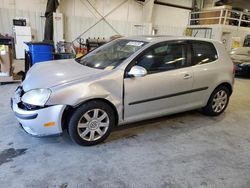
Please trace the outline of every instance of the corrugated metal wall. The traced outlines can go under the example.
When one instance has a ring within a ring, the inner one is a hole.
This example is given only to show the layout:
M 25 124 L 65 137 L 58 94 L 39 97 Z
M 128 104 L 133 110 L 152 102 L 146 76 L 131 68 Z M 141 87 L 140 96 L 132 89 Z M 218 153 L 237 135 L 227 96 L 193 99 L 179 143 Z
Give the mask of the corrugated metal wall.
M 29 22 L 32 29 L 32 34 L 35 40 L 41 41 L 43 39 L 43 35 L 45 18 L 43 17 L 44 13 L 43 8 L 46 3 L 40 0 L 36 2 L 41 4 L 37 5 L 37 4 L 31 7 L 43 7 L 38 9 L 34 10 L 28 7 L 27 6 L 27 10 L 20 10 L 16 9 L 15 4 L 14 8 L 7 3 L 9 7 L 5 6 L 2 8 L 0 8 L 0 33 L 5 34 L 12 34 L 12 20 L 16 17 L 20 17 L 27 18 Z M 120 34 L 125 36 L 146 34 L 150 34 L 152 24 L 148 23 L 141 23 L 143 19 L 140 18 L 141 6 L 136 6 L 136 2 L 131 0 L 122 7 L 118 8 L 116 12 L 115 12 L 107 19 L 110 23 Z M 63 12 L 65 11 L 64 18 L 64 25 L 65 41 L 71 41 L 73 40 L 91 26 L 99 20 L 90 13 L 86 16 L 81 16 L 79 12 L 83 9 L 87 11 L 89 10 L 79 1 L 73 0 L 72 2 L 78 2 L 78 6 L 84 6 L 79 8 L 72 6 L 71 8 L 68 0 L 65 0 L 67 7 Z M 179 21 L 173 22 L 177 25 L 167 22 L 166 16 L 162 16 L 163 14 L 166 15 L 166 10 L 170 10 L 163 6 L 155 6 L 154 11 L 162 13 L 160 15 L 154 14 L 157 18 L 153 19 L 153 27 L 158 30 L 157 34 L 166 35 L 183 35 L 185 28 L 185 23 L 180 24 Z M 117 34 L 108 25 L 108 24 L 102 21 L 84 35 L 83 34 L 83 38 L 94 37 L 103 37 L 108 38 L 113 35 Z M 111 1 L 106 1 L 104 2 L 113 3 L 113 7 L 117 6 L 117 2 Z M 123 12 L 124 14 L 119 15 L 120 22 L 116 17 L 119 12 Z M 100 0 L 100 6 L 98 10 L 105 4 Z M 77 11 L 77 15 L 71 14 L 70 15 L 72 7 L 73 14 Z M 175 15 L 176 11 L 172 11 L 173 15 Z M 175 20 L 181 19 L 182 20 L 185 18 L 179 18 Z M 138 16 L 129 16 L 133 14 Z M 16 0 L 19 4 L 20 7 L 20 2 Z M 110 7 L 105 13 L 109 11 Z M 171 19 L 175 17 L 172 15 Z
M 156 28 L 157 30 L 157 34 L 160 35 L 166 35 L 179 36 L 183 36 L 184 34 L 184 30 L 185 32 L 186 27 L 182 26 L 184 27 L 178 26 L 180 27 L 175 26 L 159 25 L 155 25 L 153 26 L 155 30 Z
M 44 25 L 45 18 L 41 16 L 45 13 L 39 12 L 34 12 L 21 10 L 0 8 L 0 33 L 5 34 L 12 34 L 12 22 L 13 18 L 18 17 L 27 18 L 28 21 L 32 29 L 32 35 L 34 36 L 34 40 L 40 41 L 43 39 Z M 65 41 L 71 41 L 73 40 L 91 26 L 99 20 L 95 18 L 75 16 L 64 16 L 64 25 Z M 126 21 L 108 20 L 113 27 L 122 35 L 127 36 L 131 35 L 148 34 L 150 33 L 151 24 L 145 24 L 134 22 Z M 83 36 L 84 38 L 93 37 L 103 37 L 108 38 L 113 35 L 117 34 L 103 21 L 102 21 L 93 28 Z
M 40 17 L 44 14 L 41 12 L 34 12 L 21 10 L 11 9 L 0 8 L 0 33 L 3 34 L 12 34 L 12 19 L 18 17 L 27 18 L 28 21 L 32 29 L 32 33 L 34 36 L 35 37 L 34 40 L 40 40 L 43 38 L 44 20 L 45 22 L 44 18 Z
M 98 21 L 98 19 L 93 18 L 79 17 L 73 16 L 69 16 L 65 18 L 65 34 L 66 34 L 65 38 L 70 41 L 74 40 L 74 39 Z M 109 22 L 121 35 L 126 36 L 134 35 L 149 34 L 150 30 L 151 24 L 145 24 L 139 23 L 143 27 L 138 28 L 138 23 L 133 22 L 108 20 Z M 116 32 L 112 30 L 112 28 L 108 26 L 108 24 L 103 21 L 99 23 L 89 31 L 81 37 L 84 37 L 82 38 L 95 37 L 103 37 L 108 38 L 113 35 L 114 35 L 118 34 Z

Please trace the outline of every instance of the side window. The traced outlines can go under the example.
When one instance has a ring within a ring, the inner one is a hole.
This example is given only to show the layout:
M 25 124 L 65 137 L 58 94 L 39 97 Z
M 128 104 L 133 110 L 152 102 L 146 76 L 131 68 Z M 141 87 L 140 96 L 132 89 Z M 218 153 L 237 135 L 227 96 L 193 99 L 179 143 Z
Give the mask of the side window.
M 148 72 L 148 74 L 156 73 L 171 70 L 180 68 L 188 66 L 187 65 L 187 45 L 183 43 L 168 43 L 157 45 L 156 46 L 148 50 L 137 59 L 137 65 L 144 67 Z
M 218 59 L 217 53 L 215 48 L 213 44 L 209 42 L 195 41 L 192 42 L 193 53 L 191 63 L 192 61 L 192 65 L 198 65 L 212 62 Z

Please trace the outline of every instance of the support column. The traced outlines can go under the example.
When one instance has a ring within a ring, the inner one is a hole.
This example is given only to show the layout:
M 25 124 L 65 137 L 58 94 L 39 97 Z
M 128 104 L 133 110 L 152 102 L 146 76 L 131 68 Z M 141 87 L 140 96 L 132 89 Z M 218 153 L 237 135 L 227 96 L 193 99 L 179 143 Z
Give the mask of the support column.
M 154 0 L 146 0 L 143 5 L 143 21 L 149 23 L 147 22 L 152 23 L 152 17 L 154 2 Z

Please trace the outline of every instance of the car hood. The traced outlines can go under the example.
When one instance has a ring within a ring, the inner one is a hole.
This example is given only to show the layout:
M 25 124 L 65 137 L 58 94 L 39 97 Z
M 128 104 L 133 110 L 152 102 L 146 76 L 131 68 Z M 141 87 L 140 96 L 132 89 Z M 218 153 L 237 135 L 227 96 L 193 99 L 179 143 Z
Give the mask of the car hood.
M 30 70 L 28 72 L 25 79 L 22 84 L 24 91 L 27 91 L 32 89 L 41 88 L 50 88 L 76 80 L 81 79 L 92 77 L 96 77 L 96 76 L 105 72 L 107 72 L 104 70 L 96 69 L 85 66 L 82 65 L 78 63 L 73 59 L 68 59 L 64 60 L 57 60 L 38 63 L 32 66 Z
M 248 61 L 249 63 L 250 59 L 250 56 L 241 54 L 235 54 L 231 55 L 231 57 L 234 62 L 244 62 Z

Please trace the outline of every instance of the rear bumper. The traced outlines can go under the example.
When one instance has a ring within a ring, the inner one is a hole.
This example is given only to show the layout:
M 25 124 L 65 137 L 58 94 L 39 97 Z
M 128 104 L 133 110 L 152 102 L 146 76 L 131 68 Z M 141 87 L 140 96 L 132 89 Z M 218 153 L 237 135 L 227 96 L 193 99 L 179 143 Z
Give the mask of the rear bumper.
M 56 105 L 47 107 L 37 110 L 30 111 L 19 108 L 15 100 L 11 99 L 11 106 L 13 111 L 14 111 L 16 118 L 22 126 L 25 131 L 30 134 L 36 136 L 42 136 L 57 135 L 62 133 L 62 126 L 61 124 L 62 120 L 62 116 L 66 105 Z

